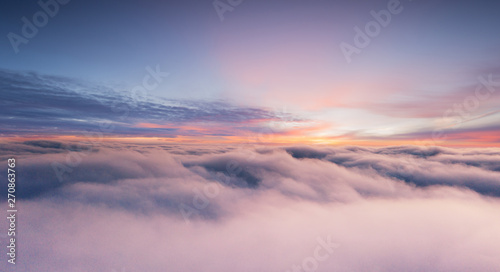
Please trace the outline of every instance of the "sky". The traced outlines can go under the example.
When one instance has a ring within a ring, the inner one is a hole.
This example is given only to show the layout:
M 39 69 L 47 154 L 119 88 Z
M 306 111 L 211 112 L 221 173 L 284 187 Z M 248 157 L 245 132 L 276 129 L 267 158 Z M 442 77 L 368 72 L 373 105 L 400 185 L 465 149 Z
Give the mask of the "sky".
M 3 98 L 0 117 L 4 125 L 0 132 L 3 138 L 45 137 L 49 138 L 80 137 L 86 131 L 98 131 L 108 138 L 145 138 L 158 140 L 198 142 L 240 142 L 252 137 L 260 137 L 264 143 L 292 143 L 388 145 L 401 144 L 464 146 L 499 146 L 500 82 L 499 49 L 500 3 L 496 1 L 305 1 L 293 0 L 213 2 L 209 1 L 72 1 L 65 2 L 3 1 L 1 9 L 0 72 Z M 111 130 L 102 131 L 102 123 L 112 126 Z

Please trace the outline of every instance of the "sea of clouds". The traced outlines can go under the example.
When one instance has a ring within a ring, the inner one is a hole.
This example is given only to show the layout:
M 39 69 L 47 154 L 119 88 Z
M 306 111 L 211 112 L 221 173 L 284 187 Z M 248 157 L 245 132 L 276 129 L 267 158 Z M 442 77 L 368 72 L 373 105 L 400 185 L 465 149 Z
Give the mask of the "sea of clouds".
M 323 271 L 328 272 L 385 271 L 389 272 L 412 271 L 500 271 L 500 149 L 421 147 L 409 146 L 374 148 L 362 147 L 285 147 L 230 145 L 193 145 L 108 143 L 97 146 L 49 141 L 29 141 L 0 144 L 1 172 L 6 173 L 6 161 L 12 154 L 17 158 L 18 218 L 18 268 L 8 267 L 5 254 L 1 254 L 1 271 L 177 271 L 189 272 L 210 271 L 224 272 L 243 271 Z M 323 248 L 320 259 L 317 254 L 322 241 L 335 245 L 331 251 Z M 2 244 L 7 244 L 7 236 L 2 234 Z M 2 226 L 5 234 L 7 221 L 3 219 Z M 3 178 L 1 187 L 7 188 Z

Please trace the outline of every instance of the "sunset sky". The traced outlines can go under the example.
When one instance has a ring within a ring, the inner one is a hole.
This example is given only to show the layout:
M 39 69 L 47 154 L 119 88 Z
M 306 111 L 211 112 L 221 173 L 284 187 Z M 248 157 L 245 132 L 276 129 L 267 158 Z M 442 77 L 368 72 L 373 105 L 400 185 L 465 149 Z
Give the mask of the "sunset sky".
M 16 234 L 8 234 L 15 218 L 0 220 L 0 271 L 101 272 L 441 272 L 500 272 L 500 1 L 457 0 L 13 0 L 0 2 L 0 174 L 0 201 L 4 211 L 15 201 Z
M 392 3 L 397 11 L 364 48 L 346 58 L 341 48 L 342 43 L 355 46 L 355 27 L 362 29 L 374 19 L 372 12 L 387 11 L 391 1 L 274 1 L 246 1 L 226 11 L 217 10 L 211 1 L 146 1 L 139 7 L 129 0 L 116 3 L 97 1 L 72 1 L 59 7 L 58 12 L 26 43 L 12 44 L 8 37 L 1 40 L 0 62 L 3 94 L 1 103 L 2 137 L 51 136 L 79 136 L 82 129 L 99 129 L 98 121 L 111 122 L 115 127 L 105 133 L 107 137 L 148 137 L 195 141 L 242 141 L 257 134 L 273 134 L 262 141 L 278 142 L 385 144 L 500 145 L 500 68 L 499 63 L 500 37 L 496 26 L 500 25 L 500 3 L 496 1 L 401 1 Z M 33 15 L 43 8 L 31 1 L 8 1 L 1 4 L 1 32 L 22 35 L 23 15 L 32 21 Z M 158 82 L 150 78 L 150 91 L 130 93 L 149 74 L 147 67 L 164 73 Z M 120 112 L 114 108 L 120 102 L 126 103 L 131 115 L 120 119 Z M 38 104 L 35 106 L 18 98 L 27 96 Z M 29 118 L 30 114 L 37 115 L 36 121 Z

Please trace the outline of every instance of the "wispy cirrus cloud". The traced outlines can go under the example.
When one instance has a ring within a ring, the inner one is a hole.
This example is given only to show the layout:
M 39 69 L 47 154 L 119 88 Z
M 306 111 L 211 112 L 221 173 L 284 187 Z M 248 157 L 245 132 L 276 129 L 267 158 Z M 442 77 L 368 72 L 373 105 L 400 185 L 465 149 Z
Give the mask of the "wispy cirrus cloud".
M 224 101 L 206 101 L 172 100 L 150 97 L 133 97 L 124 92 L 117 91 L 111 88 L 74 79 L 41 75 L 36 73 L 24 73 L 2 70 L 0 74 L 0 86 L 3 98 L 0 102 L 0 116 L 3 126 L 1 132 L 3 136 L 22 135 L 74 135 L 89 130 L 95 130 L 101 122 L 113 125 L 112 135 L 127 136 L 143 136 L 172 137 L 191 135 L 236 135 L 259 127 L 262 123 L 280 119 L 273 111 L 266 109 L 236 106 Z M 189 129 L 189 124 L 194 125 L 207 129 Z M 211 132 L 210 127 L 220 127 Z
M 124 138 L 129 137 L 175 139 L 179 141 L 197 141 L 240 142 L 249 137 L 268 136 L 261 140 L 276 143 L 304 143 L 395 144 L 415 144 L 417 140 L 431 140 L 433 144 L 456 145 L 498 145 L 497 102 L 499 97 L 494 91 L 472 111 L 465 111 L 467 99 L 476 93 L 468 88 L 464 92 L 444 94 L 440 97 L 430 96 L 422 100 L 395 101 L 394 103 L 365 105 L 364 113 L 359 115 L 361 108 L 345 112 L 338 108 L 321 115 L 304 112 L 297 114 L 267 108 L 251 107 L 225 101 L 177 100 L 147 96 L 135 97 L 127 92 L 116 88 L 69 78 L 43 75 L 32 73 L 0 70 L 0 89 L 4 98 L 0 103 L 0 119 L 3 125 L 0 131 L 1 137 L 70 136 L 79 137 L 89 132 L 96 131 L 110 137 Z M 370 112 L 389 116 L 398 122 L 393 125 L 377 122 L 361 127 Z M 344 116 L 351 116 L 357 120 L 355 124 L 345 125 Z M 433 135 L 436 130 L 447 136 L 436 141 Z M 419 119 L 419 123 L 404 123 L 415 119 Z M 452 101 L 461 101 L 459 108 Z M 489 91 L 483 88 L 481 95 Z

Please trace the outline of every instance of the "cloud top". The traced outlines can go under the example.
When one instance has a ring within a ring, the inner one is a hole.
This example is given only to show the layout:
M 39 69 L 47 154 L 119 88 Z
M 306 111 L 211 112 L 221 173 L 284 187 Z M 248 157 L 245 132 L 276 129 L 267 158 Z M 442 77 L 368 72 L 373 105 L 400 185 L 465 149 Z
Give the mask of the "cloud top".
M 329 237 L 340 246 L 317 266 L 317 271 L 493 271 L 500 269 L 497 256 L 500 252 L 499 220 L 497 214 L 500 207 L 500 149 L 460 149 L 406 146 L 381 148 L 296 146 L 290 147 L 261 147 L 182 145 L 102 144 L 98 149 L 71 149 L 76 143 L 64 142 L 29 141 L 10 145 L 11 149 L 1 151 L 2 160 L 17 151 L 18 191 L 20 218 L 19 245 L 28 269 L 59 271 L 148 271 L 214 271 L 288 271 L 314 254 L 318 239 Z M 54 162 L 67 167 L 61 183 L 53 168 Z

